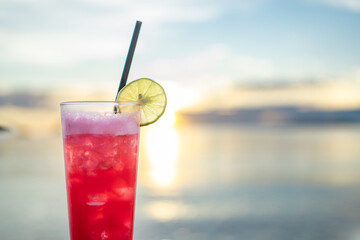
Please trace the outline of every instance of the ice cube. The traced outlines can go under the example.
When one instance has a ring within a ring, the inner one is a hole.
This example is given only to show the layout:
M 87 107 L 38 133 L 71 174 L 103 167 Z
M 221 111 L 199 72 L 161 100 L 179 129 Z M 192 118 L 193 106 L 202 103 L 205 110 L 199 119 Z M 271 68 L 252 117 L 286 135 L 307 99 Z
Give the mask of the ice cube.
M 95 193 L 93 194 L 88 194 L 87 197 L 87 205 L 92 206 L 97 206 L 104 205 L 108 199 L 108 198 L 107 194 L 99 193 Z
M 118 196 L 121 200 L 131 200 L 134 196 L 134 188 L 128 187 L 123 187 L 121 188 L 117 188 L 115 191 Z
M 101 234 L 101 240 L 105 240 L 109 238 L 109 233 L 108 232 L 104 230 Z
M 101 155 L 94 151 L 84 151 L 79 159 L 81 162 L 82 167 L 87 170 L 95 170 L 99 164 L 101 157 Z

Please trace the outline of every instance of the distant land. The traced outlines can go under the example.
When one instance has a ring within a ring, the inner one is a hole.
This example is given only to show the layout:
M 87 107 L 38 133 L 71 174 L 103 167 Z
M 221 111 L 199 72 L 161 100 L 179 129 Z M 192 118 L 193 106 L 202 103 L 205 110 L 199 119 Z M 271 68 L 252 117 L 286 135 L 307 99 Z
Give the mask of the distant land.
M 16 93 L 11 93 L 4 95 L 0 95 L 0 106 L 15 106 L 28 108 L 37 107 L 47 107 L 49 103 L 49 97 L 46 93 L 40 94 L 36 94 L 25 92 L 14 92 Z
M 306 124 L 338 123 L 360 123 L 360 109 L 348 110 L 320 110 L 316 109 L 292 106 L 282 106 L 278 107 L 269 107 L 247 108 L 237 109 L 229 111 L 219 110 L 203 113 L 187 113 L 183 112 L 179 114 L 184 120 L 192 122 L 230 123 L 267 123 L 272 124 L 283 123 Z
M 0 127 L 0 132 L 5 131 L 3 132 L 7 131 L 6 132 L 10 131 L 9 128 L 1 126 Z

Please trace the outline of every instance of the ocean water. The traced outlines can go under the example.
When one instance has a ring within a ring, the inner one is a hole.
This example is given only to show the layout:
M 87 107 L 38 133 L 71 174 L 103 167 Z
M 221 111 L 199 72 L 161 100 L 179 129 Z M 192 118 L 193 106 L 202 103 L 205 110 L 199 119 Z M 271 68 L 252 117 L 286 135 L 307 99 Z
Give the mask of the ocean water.
M 360 240 L 360 125 L 297 125 L 275 126 L 212 124 L 196 124 L 186 125 L 175 128 L 155 124 L 142 130 L 139 166 L 135 228 L 134 239 L 163 240 L 167 239 L 178 240 L 194 239 L 215 240 L 249 239 L 254 240 Z M 64 172 L 61 136 L 41 138 L 22 138 L 7 134 L 0 134 L 0 239 L 15 240 L 21 239 L 34 240 L 50 239 L 55 240 L 69 239 L 68 229 Z

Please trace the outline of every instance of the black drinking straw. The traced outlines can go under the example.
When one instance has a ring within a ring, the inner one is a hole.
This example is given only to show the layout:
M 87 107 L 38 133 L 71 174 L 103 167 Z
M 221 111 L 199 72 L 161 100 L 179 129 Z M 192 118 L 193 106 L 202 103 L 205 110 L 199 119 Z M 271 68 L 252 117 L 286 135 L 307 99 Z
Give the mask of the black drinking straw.
M 115 101 L 117 101 L 117 97 L 120 91 L 126 84 L 126 83 L 131 65 L 132 59 L 135 51 L 136 45 L 140 30 L 142 22 L 140 21 L 136 21 L 136 23 L 133 34 L 129 49 L 126 60 L 121 78 L 121 79 L 118 90 L 117 92 Z

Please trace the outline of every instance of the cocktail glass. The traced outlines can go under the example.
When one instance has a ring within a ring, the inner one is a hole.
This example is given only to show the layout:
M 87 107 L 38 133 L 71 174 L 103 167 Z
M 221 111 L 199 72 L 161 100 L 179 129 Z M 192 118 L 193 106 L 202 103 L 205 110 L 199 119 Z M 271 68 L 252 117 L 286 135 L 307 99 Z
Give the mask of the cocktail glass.
M 68 209 L 71 240 L 132 240 L 133 231 L 137 168 L 139 137 L 139 107 L 136 103 L 128 102 L 63 102 L 61 106 L 61 113 L 67 189 Z

